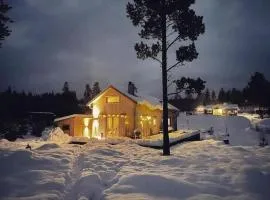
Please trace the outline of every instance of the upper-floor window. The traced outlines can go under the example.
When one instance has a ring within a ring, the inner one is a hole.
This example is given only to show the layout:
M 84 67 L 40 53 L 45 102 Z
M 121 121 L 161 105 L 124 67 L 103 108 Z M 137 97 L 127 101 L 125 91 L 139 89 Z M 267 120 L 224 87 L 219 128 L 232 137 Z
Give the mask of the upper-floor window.
M 119 103 L 120 101 L 120 100 L 119 96 L 109 96 L 106 98 L 106 102 L 109 103 Z

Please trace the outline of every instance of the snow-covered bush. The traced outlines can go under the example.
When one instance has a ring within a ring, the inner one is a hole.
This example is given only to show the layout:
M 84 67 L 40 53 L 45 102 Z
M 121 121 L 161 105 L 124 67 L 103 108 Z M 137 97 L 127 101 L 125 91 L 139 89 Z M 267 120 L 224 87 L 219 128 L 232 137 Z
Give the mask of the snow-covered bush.
M 47 129 L 47 132 L 45 131 L 43 136 L 42 137 L 44 140 L 53 142 L 58 143 L 66 143 L 70 142 L 71 138 L 71 137 L 63 132 L 61 128 L 57 127 L 52 129 L 51 130 L 49 133 Z

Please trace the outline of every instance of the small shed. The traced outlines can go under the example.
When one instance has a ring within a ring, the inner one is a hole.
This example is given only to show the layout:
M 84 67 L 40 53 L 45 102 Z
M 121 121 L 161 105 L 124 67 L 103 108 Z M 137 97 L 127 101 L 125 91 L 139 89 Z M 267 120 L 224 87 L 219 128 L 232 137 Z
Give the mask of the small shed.
M 65 117 L 56 118 L 54 121 L 55 124 L 63 130 L 63 132 L 71 136 L 78 137 L 88 137 L 90 138 L 92 134 L 92 121 L 93 119 L 92 115 L 76 114 L 72 114 L 74 115 L 63 116 Z

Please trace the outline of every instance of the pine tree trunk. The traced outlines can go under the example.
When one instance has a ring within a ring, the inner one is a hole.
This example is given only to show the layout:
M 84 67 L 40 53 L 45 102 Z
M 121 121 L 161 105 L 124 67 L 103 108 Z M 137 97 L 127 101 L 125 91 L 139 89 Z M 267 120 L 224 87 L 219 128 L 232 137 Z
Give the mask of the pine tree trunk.
M 165 4 L 165 0 L 162 0 L 162 25 L 162 77 L 163 97 L 163 155 L 170 155 L 170 146 L 169 142 L 168 125 L 168 105 L 167 86 L 167 54 L 166 35 L 166 14 L 165 9 L 166 11 Z

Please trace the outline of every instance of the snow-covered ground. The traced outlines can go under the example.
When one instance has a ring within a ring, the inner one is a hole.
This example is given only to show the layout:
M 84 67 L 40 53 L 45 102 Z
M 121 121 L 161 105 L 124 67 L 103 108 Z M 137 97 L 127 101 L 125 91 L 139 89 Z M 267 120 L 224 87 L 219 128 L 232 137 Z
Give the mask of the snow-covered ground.
M 251 146 L 255 146 L 259 144 L 260 137 L 258 132 L 251 127 L 253 127 L 252 122 L 247 118 L 240 116 L 231 116 L 223 117 L 225 116 L 202 115 L 191 115 L 187 116 L 182 113 L 178 119 L 178 128 L 183 129 L 205 130 L 209 130 L 210 127 L 213 127 L 215 136 L 221 136 L 226 134 L 226 131 L 229 135 L 230 144 L 232 145 Z M 270 143 L 270 131 L 268 135 L 266 131 L 266 137 Z M 260 121 L 256 121 L 257 123 Z
M 267 132 L 270 133 L 270 118 L 267 118 L 261 119 L 259 115 L 257 114 L 250 114 L 246 113 L 242 113 L 238 115 L 248 119 L 249 120 L 251 124 L 251 128 L 253 128 L 263 132 Z
M 215 132 L 224 132 L 227 127 L 232 145 L 224 145 L 222 141 L 210 139 L 201 141 L 182 143 L 171 148 L 172 155 L 168 157 L 161 156 L 161 150 L 143 147 L 125 140 L 121 143 L 113 145 L 105 141 L 92 140 L 84 146 L 61 143 L 56 144 L 51 141 L 33 140 L 10 142 L 0 139 L 0 199 L 24 200 L 43 199 L 77 199 L 84 200 L 89 199 L 93 200 L 100 199 L 149 199 L 166 200 L 187 199 L 191 200 L 200 199 L 217 199 L 228 200 L 232 199 L 245 200 L 253 199 L 270 200 L 270 147 L 258 147 L 258 133 L 248 128 L 249 121 L 241 117 L 232 117 L 226 118 L 210 116 L 186 116 L 182 115 L 178 118 L 182 128 L 207 129 L 212 125 Z M 32 147 L 32 151 L 24 149 L 28 142 Z
M 162 147 L 163 145 L 163 134 L 155 134 L 157 135 L 153 135 L 145 139 L 141 139 L 131 140 L 131 142 L 133 142 L 142 146 L 153 147 Z M 170 144 L 172 144 L 176 142 L 184 139 L 193 136 L 200 134 L 198 130 L 187 130 L 181 129 L 183 130 L 176 131 L 169 133 L 169 140 Z

